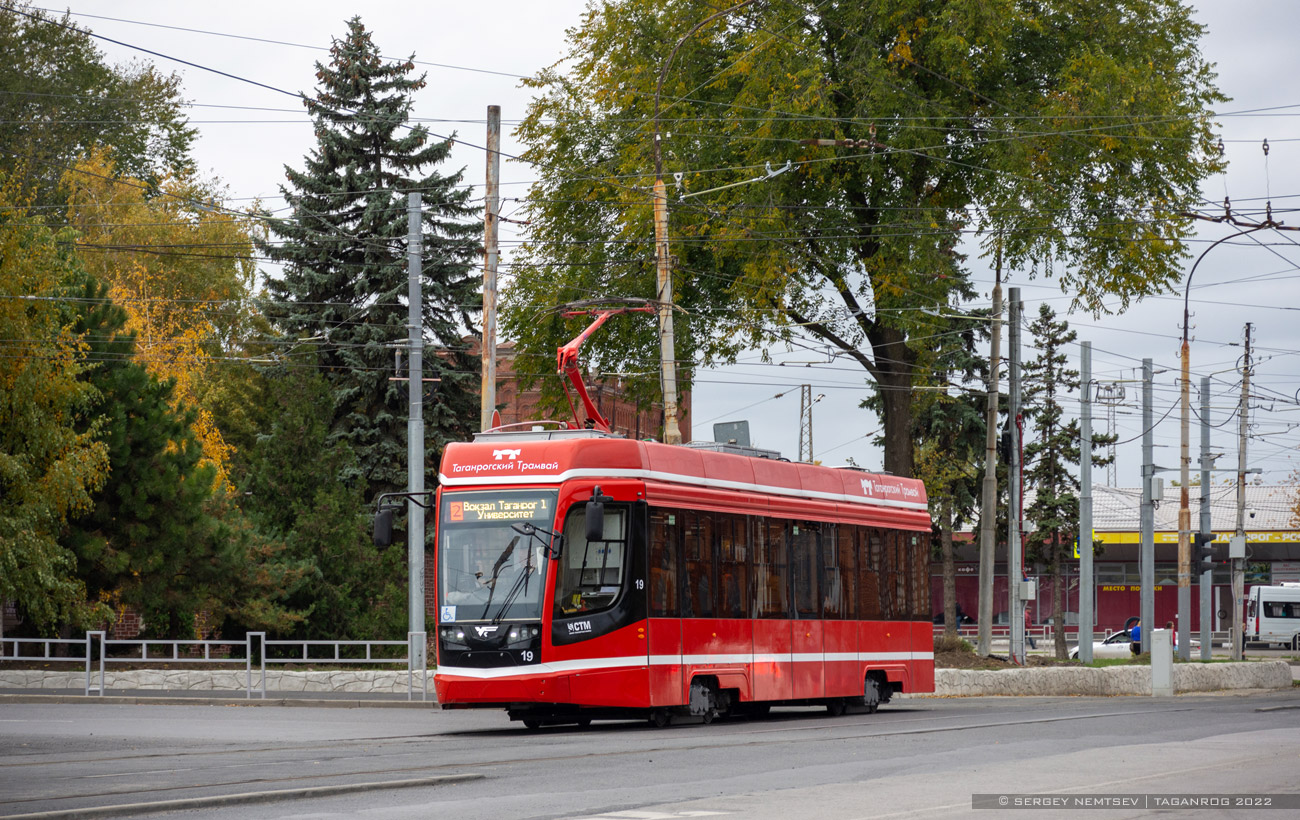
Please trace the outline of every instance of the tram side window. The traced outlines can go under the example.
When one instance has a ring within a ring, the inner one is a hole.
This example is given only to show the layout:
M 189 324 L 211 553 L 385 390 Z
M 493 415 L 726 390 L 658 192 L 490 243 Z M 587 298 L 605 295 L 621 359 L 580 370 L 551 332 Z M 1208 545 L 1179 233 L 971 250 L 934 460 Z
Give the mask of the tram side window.
M 884 590 L 882 597 L 884 616 L 889 619 L 897 619 L 905 612 L 906 596 L 899 572 L 897 532 L 886 530 L 883 533 L 884 556 L 882 566 L 882 586 Z
M 652 616 L 673 617 L 678 616 L 677 563 L 676 537 L 680 513 L 655 508 L 650 511 L 650 610 Z
M 844 602 L 843 595 L 843 579 L 839 570 L 837 533 L 838 529 L 834 524 L 821 527 L 819 552 L 821 559 L 822 611 L 823 619 L 839 619 L 843 617 Z
M 794 599 L 797 616 L 804 618 L 820 618 L 819 565 L 817 550 L 817 531 L 805 523 L 795 523 L 791 529 L 791 561 L 794 586 Z
M 685 511 L 681 514 L 686 524 L 684 528 L 685 566 L 685 582 L 683 615 L 690 617 L 713 617 L 713 528 L 712 514 L 708 512 Z
M 627 562 L 627 509 L 605 508 L 603 535 L 600 540 L 588 541 L 585 536 L 585 510 L 578 504 L 569 514 L 565 523 L 565 549 L 562 555 L 556 595 L 557 612 L 563 614 L 600 610 L 612 605 L 620 591 Z
M 744 517 L 733 515 L 718 515 L 715 521 L 715 529 L 718 540 L 718 617 L 737 618 L 749 617 L 749 591 L 747 565 L 746 521 Z
M 859 576 L 860 582 L 859 607 L 858 618 L 865 620 L 875 620 L 886 616 L 886 602 L 882 600 L 882 591 L 887 588 L 882 585 L 882 566 L 884 558 L 884 542 L 883 531 L 873 528 L 858 528 L 860 555 Z
M 754 571 L 757 603 L 756 608 L 758 617 L 771 618 L 788 618 L 789 569 L 785 553 L 786 525 L 785 521 L 757 518 L 754 522 Z
M 928 554 L 928 539 L 918 534 L 907 534 L 911 546 L 909 552 L 912 564 L 911 576 L 913 581 L 912 610 L 912 620 L 929 620 L 931 616 L 931 596 Z
M 833 570 L 828 566 L 828 584 L 832 589 L 827 595 L 827 617 L 840 617 L 853 620 L 857 617 L 858 589 L 859 584 L 855 538 L 856 527 L 841 525 L 834 528 L 834 541 L 828 541 L 825 547 L 828 556 L 828 564 L 834 562 Z M 832 603 L 837 597 L 839 602 L 838 611 L 832 616 Z

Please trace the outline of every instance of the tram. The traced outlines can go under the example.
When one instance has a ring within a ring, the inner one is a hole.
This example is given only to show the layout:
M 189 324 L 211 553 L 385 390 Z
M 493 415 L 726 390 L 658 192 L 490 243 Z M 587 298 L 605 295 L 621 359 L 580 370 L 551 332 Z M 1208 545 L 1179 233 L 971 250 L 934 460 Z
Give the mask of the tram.
M 640 715 L 662 726 L 680 715 L 708 721 L 720 714 L 764 711 L 773 705 L 824 705 L 835 715 L 854 705 L 873 711 L 897 692 L 933 692 L 934 676 L 928 569 L 929 519 L 924 488 L 917 480 L 620 438 L 598 430 L 541 429 L 480 433 L 473 442 L 448 444 L 440 469 L 436 523 L 437 667 L 434 683 L 441 708 L 502 708 L 529 727 Z

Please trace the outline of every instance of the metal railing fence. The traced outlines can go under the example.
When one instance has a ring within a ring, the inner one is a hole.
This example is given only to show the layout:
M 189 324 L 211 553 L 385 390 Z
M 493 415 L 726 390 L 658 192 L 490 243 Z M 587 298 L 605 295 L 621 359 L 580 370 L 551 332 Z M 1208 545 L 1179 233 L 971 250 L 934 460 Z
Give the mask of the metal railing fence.
M 1040 624 L 1026 629 L 1026 635 L 1031 636 L 1037 641 L 1050 643 L 1055 640 L 1055 631 L 1052 625 Z M 1217 631 L 1211 633 L 1211 645 L 1223 646 L 1229 644 L 1231 635 L 1230 631 Z M 978 637 L 978 625 L 963 625 L 958 630 L 958 636 L 971 641 Z M 1010 634 L 1009 626 L 1002 624 L 991 626 L 990 635 L 996 639 L 1008 639 Z M 1078 627 L 1068 625 L 1064 633 L 1068 643 L 1078 643 Z M 934 637 L 941 637 L 944 632 L 944 624 L 933 624 Z M 1095 629 L 1094 639 L 1099 640 L 1105 637 L 1111 630 Z M 1197 639 L 1200 635 L 1194 632 L 1193 639 Z
M 109 639 L 104 631 L 90 631 L 82 639 L 4 638 L 0 641 L 0 661 L 43 662 L 81 662 L 85 671 L 84 694 L 107 695 L 107 671 L 112 665 L 203 664 L 244 667 L 246 698 L 252 699 L 254 691 L 253 674 L 255 667 L 258 673 L 260 697 L 266 699 L 267 667 L 308 663 L 335 664 L 406 665 L 408 681 L 408 700 L 414 700 L 418 672 L 422 702 L 428 697 L 426 632 L 408 633 L 407 641 L 383 641 L 267 640 L 265 632 L 249 632 L 242 641 L 226 639 L 196 640 Z M 398 647 L 403 648 L 397 657 L 380 657 L 375 652 L 387 653 Z M 59 646 L 78 654 L 55 655 L 51 652 Z M 277 650 L 292 649 L 293 653 L 287 656 Z

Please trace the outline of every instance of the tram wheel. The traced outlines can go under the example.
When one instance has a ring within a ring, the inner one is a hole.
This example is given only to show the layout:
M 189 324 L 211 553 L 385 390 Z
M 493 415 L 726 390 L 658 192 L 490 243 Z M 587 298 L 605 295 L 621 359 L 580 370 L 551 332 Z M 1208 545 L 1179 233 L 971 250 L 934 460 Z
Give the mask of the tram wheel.
M 583 718 L 576 721 L 576 725 L 580 728 L 587 728 L 591 726 L 592 720 L 589 718 Z
M 882 698 L 881 695 L 881 687 L 879 682 L 875 677 L 868 676 L 864 682 L 864 689 L 863 704 L 866 708 L 868 713 L 872 714 L 877 711 Z
M 652 712 L 649 718 L 649 722 L 653 727 L 662 729 L 670 725 L 672 721 L 672 713 L 665 709 L 657 709 Z
M 527 729 L 535 731 L 539 729 L 542 725 L 541 721 L 536 719 L 524 719 L 522 722 Z
M 834 699 L 826 703 L 826 708 L 830 717 L 839 717 L 844 715 L 846 711 L 847 705 L 843 699 Z

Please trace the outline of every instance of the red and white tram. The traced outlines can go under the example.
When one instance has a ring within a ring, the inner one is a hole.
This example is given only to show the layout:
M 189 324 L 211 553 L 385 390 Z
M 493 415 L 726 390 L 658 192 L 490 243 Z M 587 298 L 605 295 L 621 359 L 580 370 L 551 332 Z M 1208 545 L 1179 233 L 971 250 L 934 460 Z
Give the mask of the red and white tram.
M 447 445 L 440 469 L 436 519 L 437 695 L 442 708 L 502 708 L 529 726 L 641 715 L 662 725 L 677 715 L 713 716 L 738 711 L 762 711 L 775 704 L 823 704 L 835 714 L 854 704 L 872 710 L 898 692 L 933 692 L 934 675 L 928 575 L 929 514 L 921 481 L 622 438 L 598 430 L 534 429 L 481 433 L 472 442 Z

